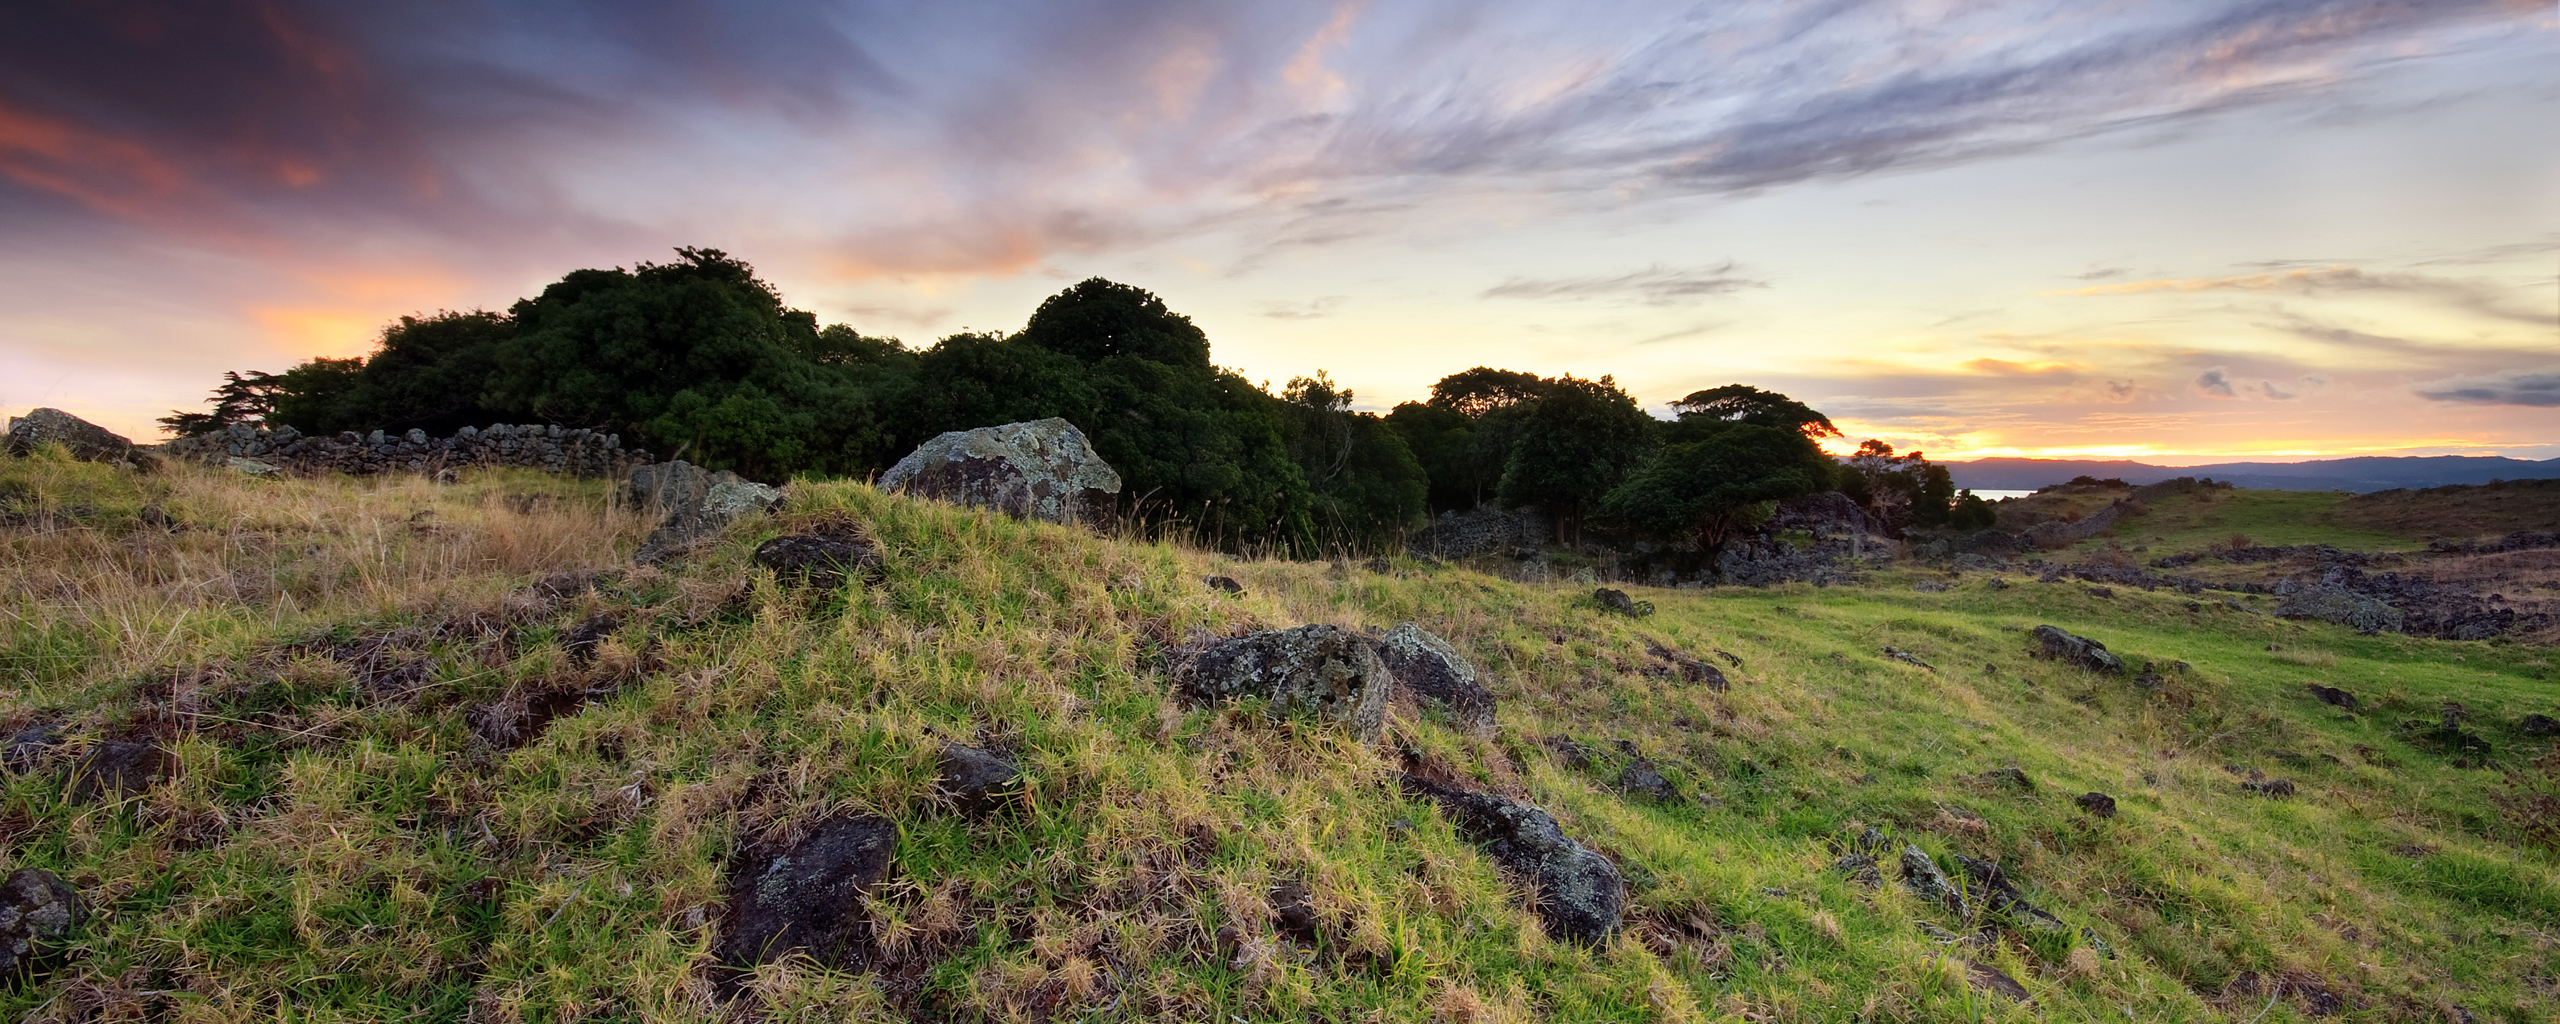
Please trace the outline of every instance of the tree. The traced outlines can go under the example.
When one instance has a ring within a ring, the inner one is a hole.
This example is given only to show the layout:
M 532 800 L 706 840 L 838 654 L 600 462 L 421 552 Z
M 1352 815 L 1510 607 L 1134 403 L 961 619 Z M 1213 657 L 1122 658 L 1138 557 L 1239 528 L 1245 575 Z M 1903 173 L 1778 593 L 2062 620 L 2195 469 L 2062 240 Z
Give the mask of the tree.
M 1896 457 L 1890 444 L 1869 438 L 1839 468 L 1838 489 L 1860 504 L 1869 517 L 1891 536 L 1899 536 L 1906 525 L 1936 526 L 1948 523 L 1955 493 L 1949 470 L 1928 462 L 1918 450 Z
M 1479 505 L 1498 483 L 1500 462 L 1492 462 L 1491 472 L 1482 471 L 1474 450 L 1477 422 L 1465 414 L 1451 409 L 1414 400 L 1398 404 L 1384 419 L 1414 457 L 1427 480 L 1426 498 L 1429 509 L 1466 509 Z
M 278 375 L 263 371 L 225 371 L 223 384 L 214 389 L 210 412 L 191 412 L 176 410 L 158 420 L 173 436 L 188 437 L 220 431 L 236 423 L 260 423 L 273 413 L 275 398 L 283 386 Z
M 1368 551 L 1389 544 L 1424 514 L 1428 483 L 1424 471 L 1398 433 L 1376 415 L 1350 411 L 1353 392 L 1338 387 L 1323 370 L 1292 379 L 1283 393 L 1281 406 L 1290 456 L 1306 479 L 1321 543 Z
M 1969 532 L 1991 528 L 1997 521 L 1997 511 L 1993 506 L 1967 488 L 1958 497 L 1951 508 L 1948 525 Z
M 1506 506 L 1540 505 L 1556 524 L 1560 541 L 1576 537 L 1581 517 L 1651 452 L 1654 422 L 1608 375 L 1594 381 L 1565 376 L 1547 380 L 1541 393 L 1519 421 L 1518 441 L 1512 443 L 1496 493 Z
M 1695 392 L 1671 404 L 1681 423 L 1708 425 L 1733 422 L 1743 422 L 1797 431 L 1814 440 L 1843 436 L 1826 416 L 1785 395 L 1740 384 L 1729 385 Z
M 1209 369 L 1209 344 L 1204 332 L 1187 317 L 1170 311 L 1160 297 L 1143 289 L 1096 277 L 1085 280 L 1043 301 L 1016 339 L 1092 363 L 1124 355 L 1171 366 Z
M 1827 490 L 1833 477 L 1832 461 L 1804 433 L 1792 427 L 1748 422 L 1729 422 L 1703 439 L 1668 445 L 1607 494 L 1600 508 L 1605 517 L 1657 535 L 1691 540 L 1711 556 L 1731 538 L 1766 521 L 1778 501 Z
M 315 357 L 280 374 L 261 371 L 225 371 L 225 382 L 214 390 L 209 413 L 174 412 L 158 420 L 176 436 L 191 436 L 222 430 L 234 424 L 289 425 L 307 433 L 328 433 L 352 428 L 341 412 L 365 364 L 364 359 Z

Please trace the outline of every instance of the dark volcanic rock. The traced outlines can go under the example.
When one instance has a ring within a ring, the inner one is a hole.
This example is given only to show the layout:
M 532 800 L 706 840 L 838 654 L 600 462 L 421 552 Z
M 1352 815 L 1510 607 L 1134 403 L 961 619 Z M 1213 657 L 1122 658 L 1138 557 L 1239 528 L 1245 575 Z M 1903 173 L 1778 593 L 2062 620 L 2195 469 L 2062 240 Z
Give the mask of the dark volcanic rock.
M 132 454 L 134 445 L 128 439 L 58 409 L 36 408 L 23 417 L 10 417 L 6 437 L 0 437 L 0 448 L 10 454 L 26 455 L 47 442 L 59 442 L 76 459 L 95 462 L 121 462 Z
M 1730 692 L 1730 683 L 1721 671 L 1703 660 L 1656 642 L 1648 641 L 1647 654 L 1664 663 L 1685 682 L 1702 684 L 1715 693 Z M 1740 659 L 1718 651 L 1739 668 Z
M 2560 720 L 2556 720 L 2551 716 L 2535 713 L 2523 716 L 2517 723 L 2516 731 L 2526 736 L 2545 737 L 2560 735 Z
M 1313 943 L 1320 939 L 1323 932 L 1321 919 L 1314 905 L 1312 892 L 1304 883 L 1293 880 L 1274 885 L 1268 894 L 1268 901 L 1280 931 L 1302 943 Z
M 828 589 L 840 587 L 849 579 L 875 580 L 883 573 L 887 563 L 875 543 L 851 527 L 839 526 L 806 533 L 775 537 L 762 543 L 751 556 L 754 564 L 773 572 L 785 584 Z
M 2121 659 L 2108 651 L 2101 642 L 2071 634 L 2051 625 L 2039 625 L 2033 629 L 2033 636 L 2039 646 L 2038 656 L 2095 671 L 2112 674 L 2122 674 L 2126 667 Z
M 43 968 L 54 950 L 59 948 L 81 922 L 86 913 L 77 892 L 59 876 L 38 868 L 20 868 L 0 883 L 0 980 L 22 978 Z
M 37 723 L 23 728 L 0 743 L 0 768 L 14 774 L 20 774 L 33 770 L 60 740 L 60 727 L 49 723 Z
M 1620 740 L 1619 748 L 1629 759 L 1618 778 L 1618 789 L 1625 794 L 1658 802 L 1675 802 L 1680 796 L 1678 790 L 1649 759 L 1642 755 L 1631 742 Z
M 646 564 L 680 556 L 696 544 L 715 536 L 739 517 L 771 511 L 783 502 L 780 490 L 746 480 L 729 471 L 707 471 L 679 460 L 637 467 L 628 476 L 624 488 L 627 498 L 638 506 L 663 514 L 661 525 L 650 534 L 635 557 Z
M 568 629 L 561 635 L 561 646 L 573 666 L 583 667 L 592 663 L 601 644 L 622 626 L 620 619 L 609 613 L 599 613 Z
M 2068 935 L 2070 928 L 2053 915 L 2027 901 L 2003 868 L 1996 862 L 1980 860 L 1958 854 L 1955 858 L 1966 879 L 1968 892 L 1973 894 L 1983 908 L 1999 916 L 2013 927 Z
M 1175 671 L 1178 687 L 1197 700 L 1218 700 L 1248 695 L 1265 697 L 1274 716 L 1303 711 L 1342 725 L 1363 739 L 1373 739 L 1382 728 L 1385 704 L 1395 681 L 1365 638 L 1341 627 L 1315 624 L 1292 629 L 1260 632 L 1216 643 L 1180 664 Z
M 127 798 L 141 794 L 151 785 L 168 777 L 172 760 L 168 754 L 149 742 L 123 741 L 102 741 L 92 746 L 70 769 L 69 780 L 73 799 L 82 802 Z
M 713 949 L 721 965 L 741 970 L 773 961 L 794 950 L 805 951 L 822 963 L 839 964 L 867 932 L 859 911 L 859 898 L 888 875 L 898 828 L 889 820 L 864 813 L 828 818 L 809 827 L 804 838 L 787 849 L 742 858 L 732 867 L 728 887 L 729 914 Z
M 1599 588 L 1594 591 L 1594 598 L 1604 610 L 1631 617 L 1642 617 L 1652 615 L 1655 609 L 1651 602 L 1635 602 L 1625 592 L 1610 588 Z
M 1901 877 L 1905 886 L 1924 900 L 1941 905 L 1968 922 L 1973 916 L 1973 909 L 1962 890 L 1955 886 L 1929 855 L 1915 845 L 1906 845 L 1900 856 Z
M 2116 801 L 2108 794 L 2092 791 L 2083 794 L 2075 799 L 2075 803 L 2085 812 L 2102 819 L 2115 817 L 2117 813 Z
M 1560 763 L 1569 770 L 1580 771 L 1588 770 L 1593 765 L 1593 753 L 1589 747 L 1570 737 L 1564 736 L 1553 736 L 1544 741 L 1556 754 Z
M 984 814 L 997 810 L 1019 793 L 1022 779 L 1018 766 L 1012 761 L 991 751 L 944 741 L 939 750 L 941 773 L 939 784 L 963 810 L 973 814 Z
M 1870 826 L 1853 840 L 1835 863 L 1834 868 L 1852 880 L 1872 889 L 1882 886 L 1882 878 L 1876 856 L 1890 845 L 1882 830 Z
M 1986 772 L 1979 776 L 1983 782 L 1994 787 L 2012 789 L 2020 792 L 2033 793 L 2036 788 L 2033 782 L 2021 769 L 2010 767 Z
M 2363 633 L 2398 632 L 2404 628 L 2407 616 L 2401 609 L 2334 583 L 2323 582 L 2296 590 L 2282 601 L 2274 611 L 2278 617 L 2290 619 L 2311 619 L 2346 625 Z
M 1237 596 L 1241 596 L 1246 592 L 1240 583 L 1231 577 L 1221 575 L 1204 577 L 1204 584 L 1210 589 Z
M 2021 983 L 1994 967 L 1967 959 L 1965 965 L 1969 984 L 1978 991 L 1999 995 L 2020 1002 L 2030 1002 L 2030 994 Z
M 1431 799 L 1445 811 L 1459 832 L 1482 849 L 1506 871 L 1532 884 L 1534 902 L 1531 906 L 1551 936 L 1590 945 L 1603 942 L 1619 927 L 1625 903 L 1624 883 L 1615 865 L 1606 857 L 1563 835 L 1553 818 L 1544 811 L 1495 794 L 1468 791 L 1407 774 L 1399 780 L 1406 793 Z
M 1051 418 L 941 434 L 906 456 L 879 479 L 879 489 L 892 493 L 903 492 L 971 507 L 996 509 L 1012 516 L 1056 523 L 1103 523 L 1112 520 L 1122 479 L 1094 450 L 1084 433 L 1064 419 Z
M 2361 703 L 2356 696 L 2350 692 L 2338 688 L 2316 684 L 2306 684 L 2306 689 L 2317 699 L 2326 704 L 2352 712 L 2359 709 Z
M 1399 687 L 1422 701 L 1445 709 L 1462 728 L 1479 735 L 1489 735 L 1495 730 L 1496 698 L 1479 682 L 1474 667 L 1445 640 L 1408 621 L 1389 630 L 1373 644 L 1380 661 Z
M 2289 780 L 2280 778 L 2268 780 L 2247 780 L 2239 784 L 2242 790 L 2271 798 L 2284 798 L 2296 795 L 2297 786 Z

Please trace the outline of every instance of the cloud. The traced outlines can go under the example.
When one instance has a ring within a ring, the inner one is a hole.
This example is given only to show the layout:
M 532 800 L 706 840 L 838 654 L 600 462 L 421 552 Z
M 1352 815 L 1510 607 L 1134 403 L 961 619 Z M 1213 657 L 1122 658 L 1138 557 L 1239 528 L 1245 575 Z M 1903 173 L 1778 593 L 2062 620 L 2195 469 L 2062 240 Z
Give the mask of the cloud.
M 2412 386 L 2411 391 L 2422 398 L 2440 402 L 2538 407 L 2560 407 L 2560 365 L 2534 369 L 2518 369 L 2485 374 L 2452 377 Z
M 1770 287 L 1768 282 L 1739 275 L 1737 264 L 1729 261 L 1715 266 L 1679 269 L 1656 265 L 1640 271 L 1611 275 L 1547 279 L 1513 278 L 1485 290 L 1480 297 L 1579 301 L 1597 299 L 1630 299 L 1652 306 L 1669 306 L 1746 289 Z
M 2194 384 L 2198 391 L 2208 396 L 2228 398 L 2236 397 L 2235 390 L 2225 368 L 2215 367 L 2205 371 L 2195 379 Z
M 1309 320 L 1331 316 L 1347 299 L 1346 295 L 1321 296 L 1300 302 L 1275 301 L 1262 304 L 1258 310 L 1261 315 L 1272 319 L 1289 320 Z
M 2272 382 L 2261 380 L 2257 389 L 2269 399 L 2278 400 L 2291 400 L 2298 397 L 2299 392 L 2287 390 Z
M 2184 293 L 2219 291 L 2283 292 L 2307 295 L 2382 292 L 2408 294 L 2435 299 L 2484 316 L 2539 326 L 2560 322 L 2560 315 L 2544 311 L 2520 309 L 2508 304 L 2514 289 L 2493 282 L 2410 273 L 2374 272 L 2351 266 L 2333 264 L 2316 267 L 2301 267 L 2254 274 L 2210 278 L 2156 279 L 2100 285 L 2043 293 L 2054 296 L 2083 297 L 2121 296 L 2163 292 Z
M 2129 401 L 2135 392 L 2137 386 L 2130 380 L 2107 380 L 2105 384 L 2109 397 L 2116 401 Z

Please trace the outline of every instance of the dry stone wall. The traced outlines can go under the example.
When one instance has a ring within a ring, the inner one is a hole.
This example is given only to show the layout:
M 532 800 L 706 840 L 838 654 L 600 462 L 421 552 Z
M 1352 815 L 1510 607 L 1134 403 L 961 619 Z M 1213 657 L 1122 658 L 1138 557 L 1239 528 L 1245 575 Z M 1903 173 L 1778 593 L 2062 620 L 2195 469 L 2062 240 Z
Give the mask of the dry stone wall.
M 434 438 L 415 428 L 403 434 L 341 432 L 335 435 L 305 435 L 288 425 L 267 429 L 239 423 L 224 430 L 170 442 L 160 449 L 170 456 L 214 462 L 241 459 L 302 473 L 333 471 L 356 475 L 405 472 L 428 473 L 471 467 L 525 467 L 581 477 L 617 477 L 652 460 L 648 451 L 622 448 L 618 434 L 556 425 L 494 425 L 484 429 L 465 426 L 450 438 Z

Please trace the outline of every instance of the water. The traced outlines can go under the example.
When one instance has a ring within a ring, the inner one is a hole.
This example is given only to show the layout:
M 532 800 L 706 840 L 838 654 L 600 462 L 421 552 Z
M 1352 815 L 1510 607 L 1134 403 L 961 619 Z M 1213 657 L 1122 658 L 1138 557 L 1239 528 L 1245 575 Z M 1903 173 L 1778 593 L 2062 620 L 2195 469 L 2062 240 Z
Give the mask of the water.
M 1972 493 L 1987 501 L 1997 501 L 2009 498 L 2023 498 L 2036 492 L 2029 490 L 1980 489 L 1973 489 Z

